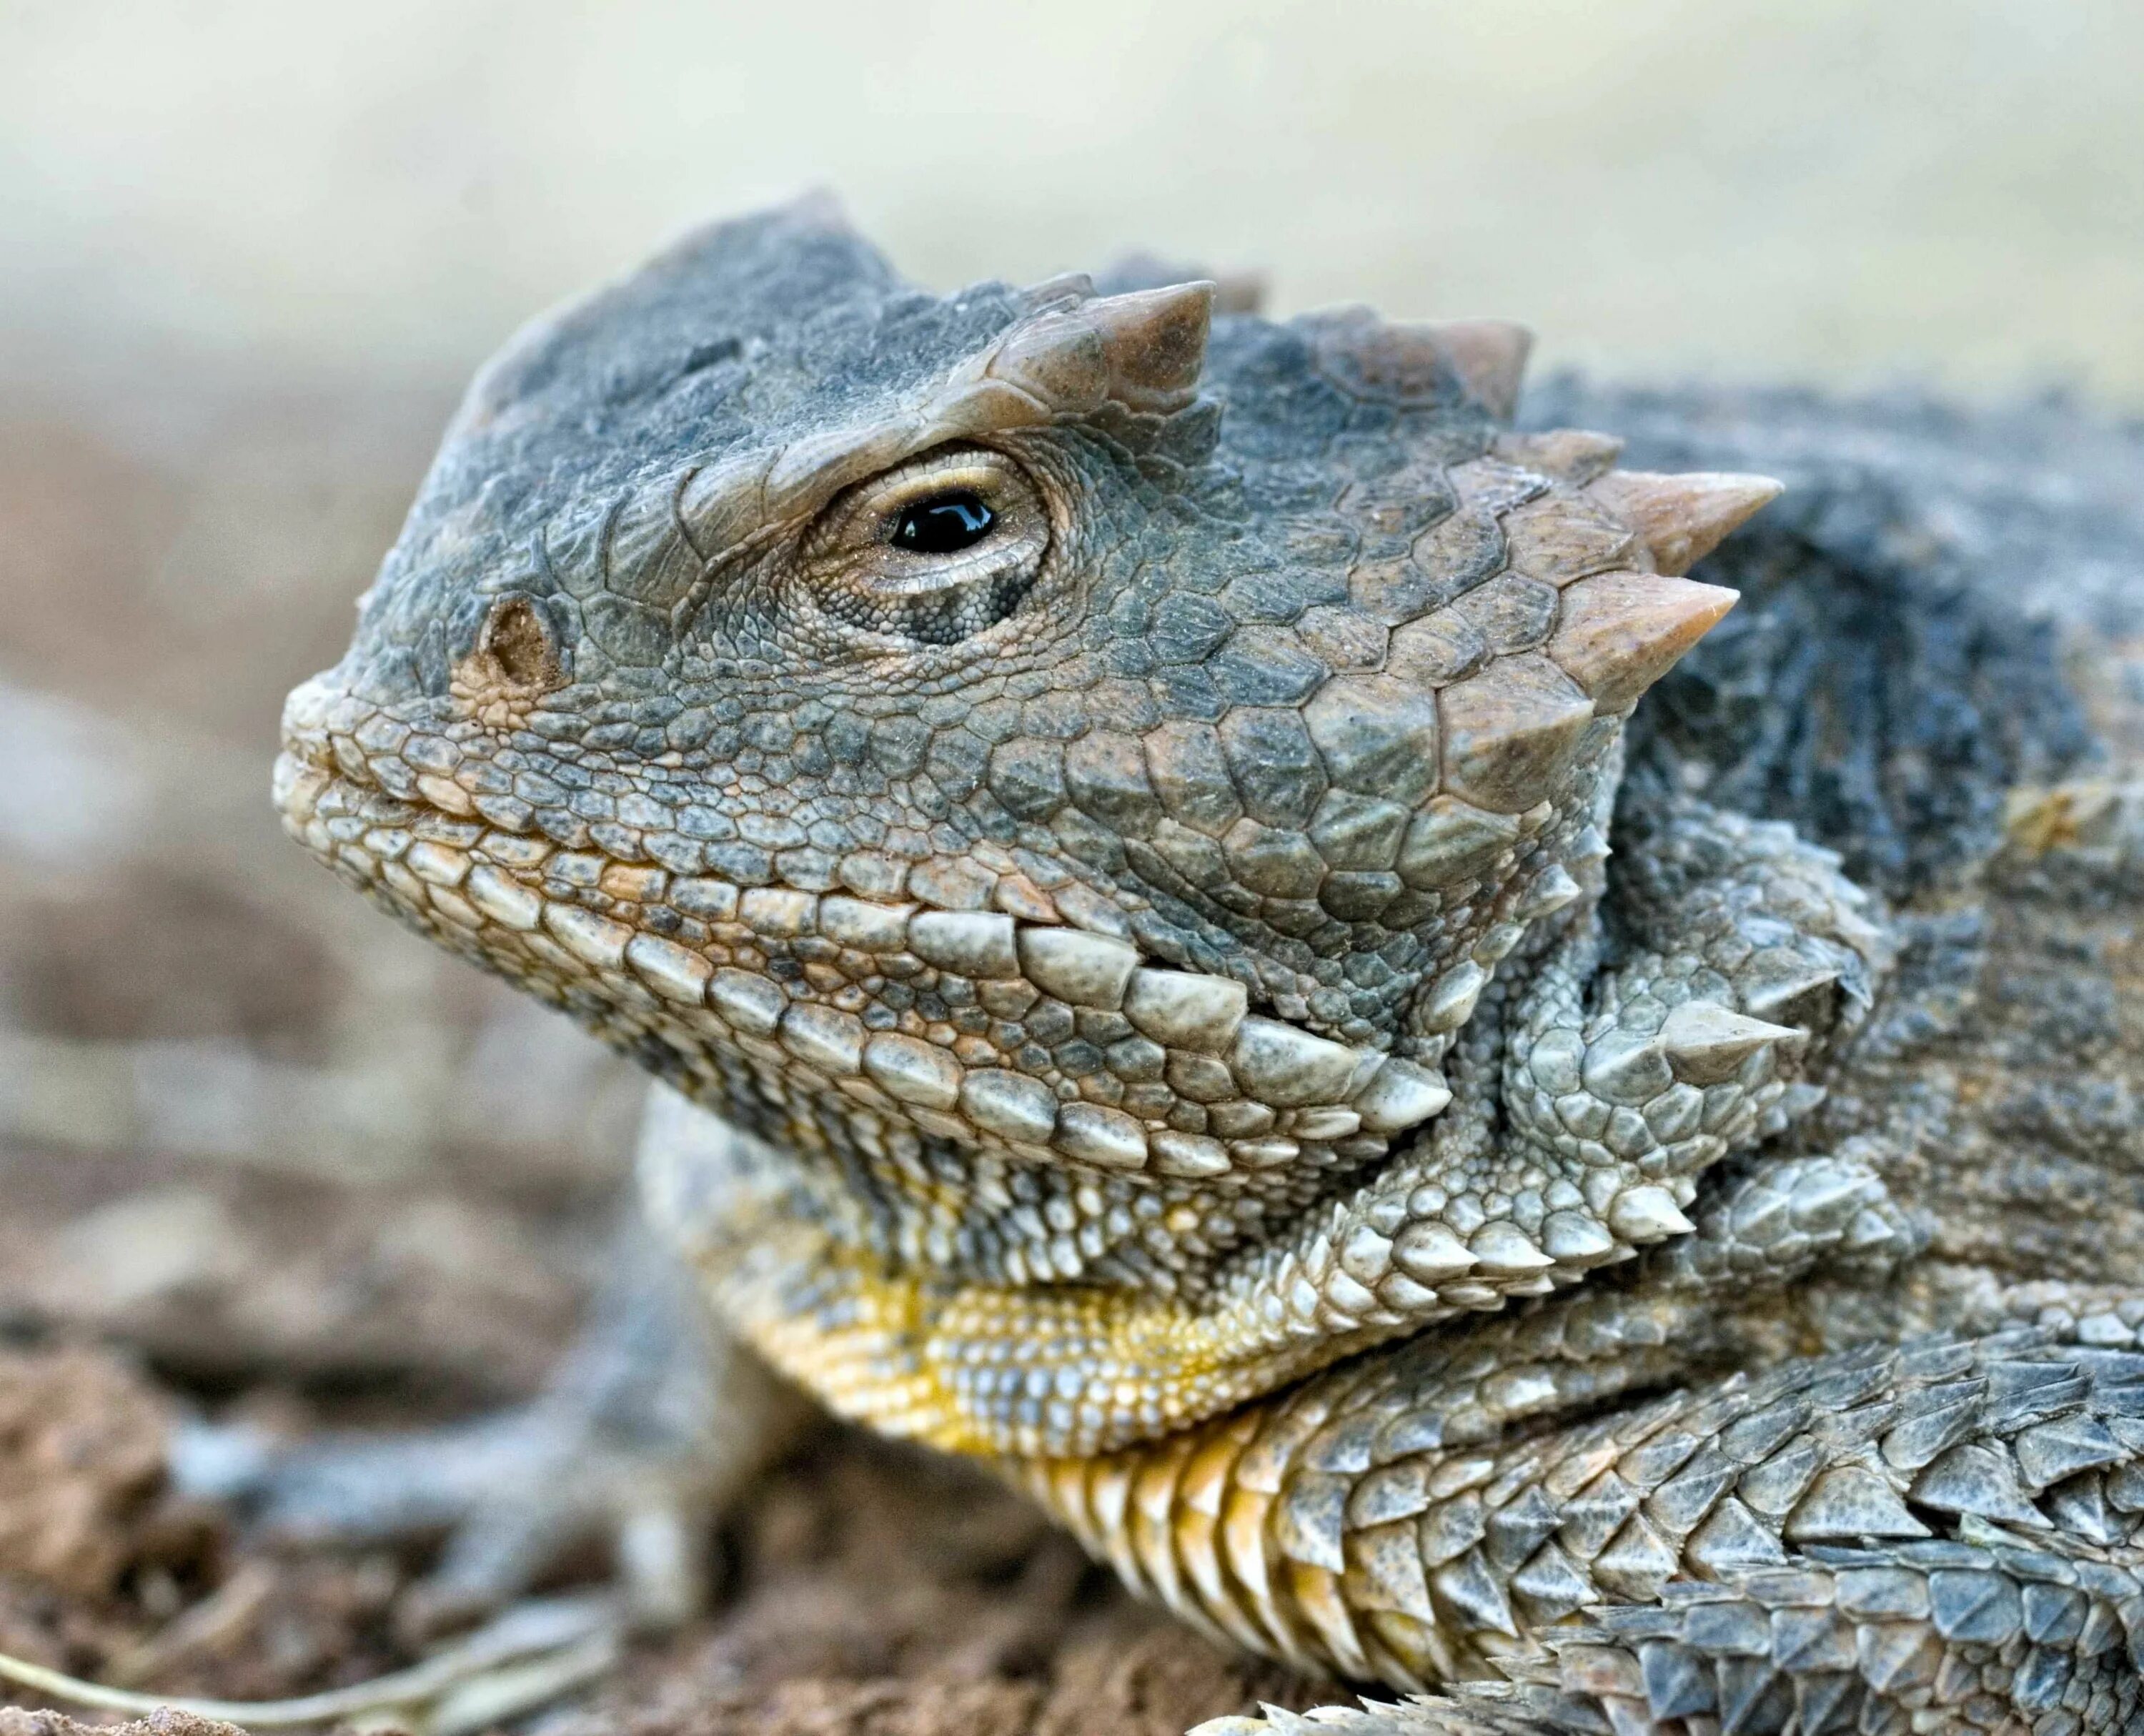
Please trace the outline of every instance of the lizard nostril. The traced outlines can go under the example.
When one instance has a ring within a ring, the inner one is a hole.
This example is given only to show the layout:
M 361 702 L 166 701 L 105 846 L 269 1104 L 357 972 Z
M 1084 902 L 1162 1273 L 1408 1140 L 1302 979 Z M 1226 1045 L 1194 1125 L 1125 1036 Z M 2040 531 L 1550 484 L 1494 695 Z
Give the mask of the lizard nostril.
M 516 687 L 535 688 L 553 685 L 559 673 L 556 652 L 548 627 L 534 605 L 525 597 L 510 597 L 494 605 L 479 639 L 479 651 L 491 658 L 504 683 Z

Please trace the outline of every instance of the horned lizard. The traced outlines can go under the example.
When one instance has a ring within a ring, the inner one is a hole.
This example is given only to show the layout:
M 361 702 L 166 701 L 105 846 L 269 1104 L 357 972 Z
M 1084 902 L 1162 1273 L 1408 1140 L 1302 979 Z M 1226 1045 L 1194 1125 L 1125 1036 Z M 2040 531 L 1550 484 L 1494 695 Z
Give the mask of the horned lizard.
M 651 1222 L 697 1275 L 725 1334 L 845 1417 L 999 1465 L 1137 1588 L 1228 1641 L 1410 1696 L 1318 1723 L 1369 1731 L 2144 1731 L 2144 994 L 2140 996 L 2137 441 L 2101 432 L 2097 473 L 2042 486 L 2027 434 L 1907 405 L 1854 414 L 1792 394 L 1658 397 L 1555 384 L 1544 396 L 1701 470 L 1623 469 L 1610 434 L 1511 428 L 1526 339 L 1511 325 L 1392 324 L 1357 308 L 1270 322 L 1212 284 L 1145 272 L 921 293 L 821 202 L 708 228 L 518 338 L 472 386 L 340 664 L 291 696 L 275 791 L 289 831 L 392 915 L 572 1016 L 658 1079 L 639 1166 Z M 755 1428 L 747 1358 L 717 1350 L 712 1420 L 734 1462 Z M 1787 501 L 1685 577 L 1779 488 L 1721 466 L 1756 459 L 1795 481 Z

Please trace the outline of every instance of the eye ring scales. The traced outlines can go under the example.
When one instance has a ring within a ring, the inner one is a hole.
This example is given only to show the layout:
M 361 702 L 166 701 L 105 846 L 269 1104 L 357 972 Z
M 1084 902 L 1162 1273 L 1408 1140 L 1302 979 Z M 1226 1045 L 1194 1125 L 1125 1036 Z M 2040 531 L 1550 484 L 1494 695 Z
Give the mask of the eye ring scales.
M 937 449 L 853 488 L 831 503 L 804 544 L 797 595 L 811 620 L 831 627 L 830 647 L 873 654 L 953 646 L 996 627 L 1020 609 L 1044 573 L 1051 538 L 1051 517 L 1040 482 L 1011 457 L 992 448 L 958 446 Z

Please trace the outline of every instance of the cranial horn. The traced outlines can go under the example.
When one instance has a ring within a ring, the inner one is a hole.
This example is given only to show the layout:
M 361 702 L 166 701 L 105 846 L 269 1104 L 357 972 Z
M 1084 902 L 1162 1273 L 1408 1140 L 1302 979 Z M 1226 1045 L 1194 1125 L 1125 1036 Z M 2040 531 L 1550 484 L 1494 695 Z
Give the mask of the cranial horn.
M 1675 474 L 1614 470 L 1592 484 L 1587 491 L 1632 526 L 1649 547 L 1659 572 L 1680 576 L 1720 543 L 1733 531 L 1784 491 L 1780 482 L 1759 475 L 1698 472 Z
M 1531 331 L 1522 325 L 1500 320 L 1476 320 L 1433 323 L 1421 327 L 1470 396 L 1501 421 L 1513 414 L 1532 340 Z
M 1109 370 L 1110 395 L 1133 409 L 1156 410 L 1179 409 L 1192 395 L 1203 367 L 1216 287 L 1213 281 L 1203 280 L 1099 299 L 1085 305 L 1079 311 L 1100 333 Z
M 1203 365 L 1216 285 L 1203 280 L 1087 300 L 1075 306 L 1040 315 L 1005 335 L 986 366 L 987 374 L 1015 385 L 1055 410 L 1079 412 L 1112 399 L 1139 411 L 1170 411 L 1190 402 Z

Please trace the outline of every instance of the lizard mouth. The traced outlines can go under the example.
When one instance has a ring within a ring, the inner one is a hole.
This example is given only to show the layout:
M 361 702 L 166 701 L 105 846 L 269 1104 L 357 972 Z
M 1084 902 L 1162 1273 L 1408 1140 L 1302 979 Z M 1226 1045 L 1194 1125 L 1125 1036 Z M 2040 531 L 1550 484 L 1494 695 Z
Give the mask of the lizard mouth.
M 288 833 L 398 918 L 575 1016 L 648 1067 L 712 1105 L 736 1097 L 740 1060 L 767 1096 L 831 1092 L 962 1146 L 1108 1173 L 1224 1183 L 1270 1172 L 1352 1168 L 1386 1154 L 1396 1136 L 1436 1115 L 1451 1096 L 1438 1073 L 1385 1050 L 1340 1042 L 1258 1011 L 1243 982 L 1162 962 L 1139 948 L 1114 910 L 1040 896 L 1016 916 L 997 908 L 937 908 L 922 900 L 751 885 L 562 848 L 531 832 L 486 824 L 458 786 L 430 776 L 406 799 L 382 788 L 352 739 L 294 729 L 275 767 L 274 795 Z

